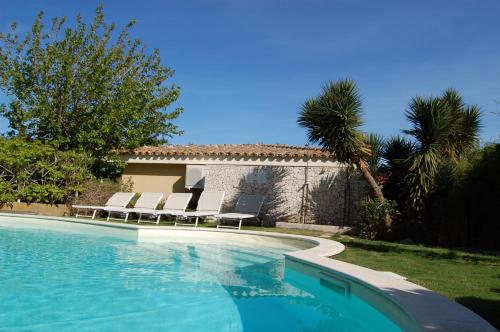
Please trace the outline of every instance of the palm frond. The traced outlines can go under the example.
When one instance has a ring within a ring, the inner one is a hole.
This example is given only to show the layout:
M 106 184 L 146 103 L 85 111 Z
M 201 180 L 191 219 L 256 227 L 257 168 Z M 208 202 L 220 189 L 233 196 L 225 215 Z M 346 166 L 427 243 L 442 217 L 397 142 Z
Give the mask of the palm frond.
M 410 157 L 414 153 L 416 148 L 415 143 L 403 137 L 399 136 L 393 136 L 386 141 L 382 153 L 382 157 L 386 163 L 391 163 L 403 161 Z
M 434 149 L 430 149 L 426 151 L 414 154 L 409 161 L 409 172 L 405 179 L 410 190 L 410 203 L 414 208 L 418 209 L 422 208 L 423 203 L 423 199 L 431 190 L 437 175 L 439 171 L 439 167 L 441 163 L 439 150 Z
M 406 202 L 404 198 L 409 196 L 409 191 L 406 177 L 409 173 L 410 164 L 409 161 L 410 156 L 415 152 L 415 143 L 401 136 L 394 136 L 386 140 L 382 153 L 382 164 L 380 168 L 381 172 L 385 174 L 385 180 L 383 185 L 384 193 L 387 197 L 398 202 L 400 207 L 404 206 Z
M 452 112 L 456 112 L 464 108 L 465 106 L 463 99 L 459 92 L 456 90 L 451 88 L 447 88 L 449 89 L 444 90 L 440 98 L 444 103 L 447 108 Z
M 477 106 L 474 105 L 468 106 L 461 110 L 459 115 L 456 119 L 455 123 L 454 130 L 450 135 L 448 153 L 451 159 L 456 162 L 464 155 L 478 145 L 478 134 L 481 127 L 481 114 L 480 110 Z
M 364 137 L 358 128 L 362 125 L 361 114 L 362 101 L 356 84 L 351 79 L 347 79 L 334 82 L 330 82 L 324 86 L 321 94 L 317 97 L 313 99 L 309 99 L 304 102 L 299 113 L 298 124 L 302 127 L 307 129 L 307 137 L 310 142 L 319 144 L 322 148 L 335 154 L 338 161 L 344 163 L 353 164 L 359 158 L 364 158 L 369 151 L 369 147 L 366 146 Z
M 467 106 L 464 102 L 462 97 L 455 89 L 447 89 L 438 97 L 431 97 L 427 98 L 417 97 L 413 98 L 406 113 L 407 118 L 413 127 L 403 132 L 410 135 L 417 141 L 415 150 L 408 159 L 409 169 L 406 177 L 410 190 L 411 205 L 420 209 L 424 197 L 432 190 L 441 167 L 450 162 L 457 164 L 459 159 L 474 147 L 477 142 L 481 113 L 477 106 Z
M 449 88 L 443 94 L 442 99 L 446 106 L 446 110 L 449 114 L 451 121 L 448 127 L 448 136 L 446 141 L 442 148 L 443 155 L 456 163 L 460 158 L 463 155 L 473 148 L 477 140 L 480 127 L 480 120 L 481 114 L 479 109 L 476 105 L 467 106 L 458 92 Z
M 378 169 L 381 163 L 382 156 L 385 144 L 385 140 L 380 134 L 370 133 L 367 137 L 367 143 L 370 148 L 370 154 L 366 160 L 371 170 L 372 174 L 377 174 Z
M 451 120 L 450 114 L 446 110 L 445 104 L 442 99 L 434 97 L 426 98 L 416 97 L 409 103 L 409 108 L 405 114 L 408 120 L 412 125 L 412 129 L 402 131 L 406 134 L 413 136 L 418 143 L 420 150 L 428 150 L 444 143 L 447 137 L 447 128 L 450 126 Z

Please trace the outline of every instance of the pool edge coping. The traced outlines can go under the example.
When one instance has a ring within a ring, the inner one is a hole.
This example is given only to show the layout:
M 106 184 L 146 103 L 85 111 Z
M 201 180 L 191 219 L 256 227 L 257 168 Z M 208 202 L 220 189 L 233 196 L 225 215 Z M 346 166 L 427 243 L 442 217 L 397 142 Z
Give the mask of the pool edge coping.
M 141 230 L 147 230 L 151 233 L 161 233 L 174 230 L 183 231 L 210 232 L 240 234 L 300 240 L 315 244 L 315 246 L 307 249 L 285 253 L 286 259 L 290 259 L 325 270 L 329 270 L 343 275 L 367 286 L 379 292 L 397 305 L 413 319 L 420 330 L 425 331 L 497 331 L 490 323 L 466 307 L 440 294 L 403 279 L 364 267 L 330 258 L 344 251 L 345 247 L 342 243 L 333 240 L 316 237 L 294 234 L 245 230 L 222 229 L 198 227 L 150 226 L 127 224 L 103 221 L 78 219 L 73 217 L 58 217 L 7 213 L 1 212 L 0 216 L 5 216 L 59 221 L 113 228 L 135 230 L 139 239 Z

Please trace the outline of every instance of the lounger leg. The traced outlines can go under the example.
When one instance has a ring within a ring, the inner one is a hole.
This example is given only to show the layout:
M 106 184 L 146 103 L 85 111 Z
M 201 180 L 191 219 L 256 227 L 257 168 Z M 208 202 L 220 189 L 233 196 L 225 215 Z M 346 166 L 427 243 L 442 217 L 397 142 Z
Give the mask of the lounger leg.
M 198 222 L 199 218 L 197 215 L 195 222 L 195 227 L 198 227 Z
M 78 218 L 79 214 L 79 209 L 77 208 L 75 217 Z
M 241 230 L 242 222 L 243 219 L 241 217 L 239 220 L 239 225 L 238 229 Z
M 107 221 L 109 221 L 110 217 L 111 211 L 108 211 Z
M 157 220 L 156 224 L 160 224 L 159 223 L 161 217 L 161 215 L 160 213 L 157 217 Z
M 94 210 L 92 215 L 92 219 L 94 220 L 96 215 L 97 210 Z
M 143 213 L 139 213 L 138 224 L 141 222 L 142 214 Z
M 128 222 L 129 213 L 127 212 L 126 211 L 125 222 Z

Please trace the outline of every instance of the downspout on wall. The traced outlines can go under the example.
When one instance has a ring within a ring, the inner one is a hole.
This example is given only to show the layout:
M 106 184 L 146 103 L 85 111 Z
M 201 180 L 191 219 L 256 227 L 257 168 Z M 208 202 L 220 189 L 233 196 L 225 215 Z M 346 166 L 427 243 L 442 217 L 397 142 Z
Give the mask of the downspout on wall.
M 309 183 L 308 179 L 309 165 L 309 158 L 306 158 L 306 165 L 304 168 L 304 183 L 300 189 L 298 189 L 303 191 L 302 196 L 301 209 L 300 220 L 299 218 L 300 223 L 305 224 L 307 219 L 309 200 Z

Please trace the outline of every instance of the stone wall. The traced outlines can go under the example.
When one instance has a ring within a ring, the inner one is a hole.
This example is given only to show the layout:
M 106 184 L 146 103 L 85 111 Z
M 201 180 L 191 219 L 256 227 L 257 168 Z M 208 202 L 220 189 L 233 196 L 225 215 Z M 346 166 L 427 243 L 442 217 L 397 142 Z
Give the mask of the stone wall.
M 346 168 L 338 166 L 318 167 L 253 166 L 220 165 L 207 165 L 205 176 L 205 190 L 224 190 L 226 194 L 223 211 L 231 211 L 240 195 L 244 193 L 250 194 L 257 193 L 263 194 L 266 198 L 261 215 L 265 224 L 271 224 L 278 221 L 311 223 L 348 226 L 354 224 L 358 218 L 358 208 L 360 200 L 368 193 L 366 184 L 357 171 L 353 170 L 349 172 L 349 186 L 347 186 L 348 178 Z
M 31 203 L 13 202 L 15 203 L 0 205 L 0 212 L 19 213 L 27 213 L 40 215 L 57 216 L 70 216 L 71 209 L 66 205 L 62 204 L 56 205 L 36 203 Z

